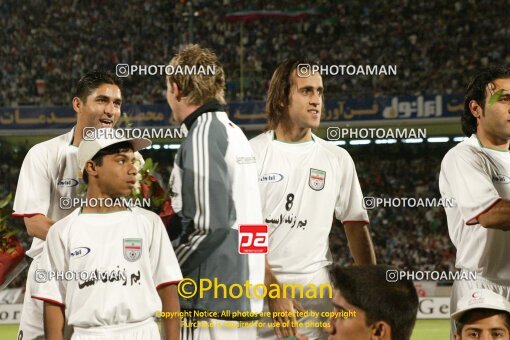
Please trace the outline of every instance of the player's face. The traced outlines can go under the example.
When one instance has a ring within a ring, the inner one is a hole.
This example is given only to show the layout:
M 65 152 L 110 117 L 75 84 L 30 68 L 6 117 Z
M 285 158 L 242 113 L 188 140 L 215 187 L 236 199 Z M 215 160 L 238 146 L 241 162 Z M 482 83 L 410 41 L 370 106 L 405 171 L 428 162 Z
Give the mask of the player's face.
M 98 185 L 101 189 L 101 193 L 113 198 L 118 197 L 124 197 L 130 194 L 136 182 L 135 156 L 133 150 L 104 156 L 102 165 L 97 167 L 98 171 Z
M 340 291 L 335 290 L 333 301 L 334 309 L 337 312 L 344 312 L 355 311 L 356 317 L 346 318 L 339 317 L 337 318 L 328 320 L 330 327 L 326 328 L 326 330 L 329 335 L 329 340 L 367 340 L 371 339 L 371 331 L 370 327 L 366 325 L 365 313 L 360 309 L 348 303 L 346 299 L 342 296 Z
M 77 108 L 75 104 L 78 115 L 78 121 L 79 125 L 85 127 L 110 128 L 114 126 L 118 121 L 120 117 L 122 100 L 120 88 L 116 85 L 112 84 L 101 84 L 98 88 L 94 89 L 84 102 L 78 98 L 77 100 L 81 103 Z
M 303 129 L 310 128 L 318 128 L 320 121 L 323 97 L 323 88 L 322 77 L 317 72 L 307 77 L 298 77 L 295 71 L 292 76 L 292 84 L 290 94 L 289 107 L 288 107 L 291 126 Z
M 489 317 L 482 318 L 475 320 L 470 320 L 462 329 L 461 335 L 456 334 L 454 338 L 457 340 L 509 340 L 510 338 L 509 332 L 505 325 L 505 321 L 504 317 L 500 314 L 496 314 Z
M 486 96 L 484 114 L 480 115 L 479 128 L 483 129 L 486 135 L 496 138 L 504 140 L 510 139 L 510 79 L 496 79 L 493 84 L 489 84 Z M 489 103 L 490 98 L 497 90 L 503 90 L 502 94 L 497 102 L 491 105 Z

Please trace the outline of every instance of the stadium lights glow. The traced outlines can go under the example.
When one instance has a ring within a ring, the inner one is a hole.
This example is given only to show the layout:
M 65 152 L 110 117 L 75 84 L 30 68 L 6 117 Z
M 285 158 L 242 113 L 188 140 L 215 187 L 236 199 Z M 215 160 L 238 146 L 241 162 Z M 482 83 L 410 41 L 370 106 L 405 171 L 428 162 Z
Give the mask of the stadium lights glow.
M 376 139 L 375 142 L 375 144 L 393 144 L 397 143 L 397 140 L 395 139 Z
M 366 145 L 371 143 L 371 140 L 352 140 L 348 143 L 351 145 Z
M 450 141 L 448 137 L 429 137 L 431 138 L 427 138 L 427 141 L 431 143 L 442 143 Z
M 468 138 L 469 137 L 461 136 L 459 137 L 454 137 L 453 140 L 455 142 L 461 142 Z
M 162 148 L 165 149 L 176 150 L 180 148 L 180 144 L 163 144 Z M 157 144 L 155 144 L 145 148 L 148 149 L 153 149 L 157 150 L 161 149 L 161 145 Z
M 414 143 L 422 143 L 423 141 L 423 139 L 421 138 L 411 138 L 407 139 L 403 139 L 402 142 L 405 143 L 411 144 Z

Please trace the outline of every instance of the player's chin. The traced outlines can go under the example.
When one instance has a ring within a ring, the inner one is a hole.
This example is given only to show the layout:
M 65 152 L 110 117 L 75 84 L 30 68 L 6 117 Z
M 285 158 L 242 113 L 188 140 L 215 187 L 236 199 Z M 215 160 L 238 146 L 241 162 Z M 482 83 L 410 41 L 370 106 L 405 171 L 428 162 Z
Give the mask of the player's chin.
M 309 127 L 313 129 L 319 128 L 320 124 L 320 119 L 315 119 L 317 120 L 314 120 L 310 122 L 309 123 Z

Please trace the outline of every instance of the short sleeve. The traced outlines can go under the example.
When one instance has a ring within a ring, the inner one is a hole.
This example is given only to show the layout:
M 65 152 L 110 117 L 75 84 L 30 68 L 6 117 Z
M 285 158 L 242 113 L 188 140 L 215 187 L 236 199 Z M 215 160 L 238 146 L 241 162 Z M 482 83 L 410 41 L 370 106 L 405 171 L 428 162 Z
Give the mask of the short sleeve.
M 67 253 L 66 248 L 58 232 L 57 223 L 50 228 L 36 271 L 33 278 L 29 278 L 34 284 L 32 299 L 33 298 L 62 305 L 65 305 L 66 287 L 66 281 L 61 278 L 55 277 L 57 273 L 63 273 L 68 270 Z
M 13 216 L 21 217 L 39 214 L 47 215 L 50 205 L 51 177 L 48 171 L 46 152 L 35 145 L 27 154 L 24 160 L 20 171 L 16 193 L 14 203 L 14 211 Z
M 159 288 L 169 284 L 178 283 L 182 278 L 182 274 L 176 257 L 169 238 L 164 226 L 160 218 L 155 215 L 150 251 L 150 260 L 153 278 L 156 288 Z
M 343 223 L 348 222 L 364 222 L 369 223 L 368 215 L 362 204 L 363 197 L 353 160 L 345 150 L 341 150 L 343 151 L 339 158 L 339 165 L 340 187 L 335 206 L 335 217 Z
M 472 150 L 462 150 L 454 153 L 450 153 L 445 156 L 441 166 L 441 174 L 449 189 L 449 193 L 442 193 L 443 196 L 450 196 L 454 198 L 458 209 L 463 219 L 469 225 L 478 224 L 477 217 L 488 210 L 501 198 L 493 184 L 492 179 L 484 160 L 485 159 L 478 154 L 479 150 Z

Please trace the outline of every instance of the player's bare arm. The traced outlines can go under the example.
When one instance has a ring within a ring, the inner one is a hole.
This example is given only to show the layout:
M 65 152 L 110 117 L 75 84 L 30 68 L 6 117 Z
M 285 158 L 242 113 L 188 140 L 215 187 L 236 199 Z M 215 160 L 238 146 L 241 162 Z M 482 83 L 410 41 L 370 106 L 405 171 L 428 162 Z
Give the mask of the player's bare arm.
M 65 323 L 64 307 L 50 302 L 44 301 L 44 325 L 45 339 L 50 340 L 63 340 L 64 327 Z
M 271 298 L 267 296 L 268 302 L 269 311 L 273 314 L 273 312 L 290 312 L 299 311 L 304 312 L 304 308 L 301 306 L 297 300 L 290 298 L 286 298 L 282 297 L 278 298 Z M 282 317 L 273 317 L 273 321 L 280 323 L 280 326 L 284 321 L 290 325 L 287 327 L 274 327 L 275 333 L 279 338 L 284 337 L 296 335 L 296 331 L 295 327 L 291 327 L 292 322 L 297 323 L 295 316 L 289 317 L 286 316 Z M 271 268 L 266 257 L 265 274 L 265 285 L 269 287 L 273 284 L 280 284 L 272 272 Z
M 482 214 L 478 217 L 478 221 L 483 228 L 492 229 L 497 229 L 505 231 L 510 231 L 510 201 L 506 200 L 499 200 L 496 204 L 491 207 L 488 211 Z
M 158 289 L 158 293 L 161 299 L 162 303 L 162 310 L 166 312 L 179 312 L 180 308 L 177 290 L 177 285 L 171 284 Z M 163 340 L 180 340 L 180 318 L 176 317 L 171 318 L 165 318 L 162 320 L 163 326 Z
M 46 216 L 38 214 L 30 217 L 24 217 L 24 221 L 27 231 L 28 235 L 33 236 L 31 237 L 36 237 L 42 240 L 45 240 L 48 232 L 50 228 L 55 222 Z
M 358 222 L 345 222 L 344 226 L 350 250 L 356 264 L 376 264 L 375 252 L 369 231 L 368 226 L 363 220 Z

